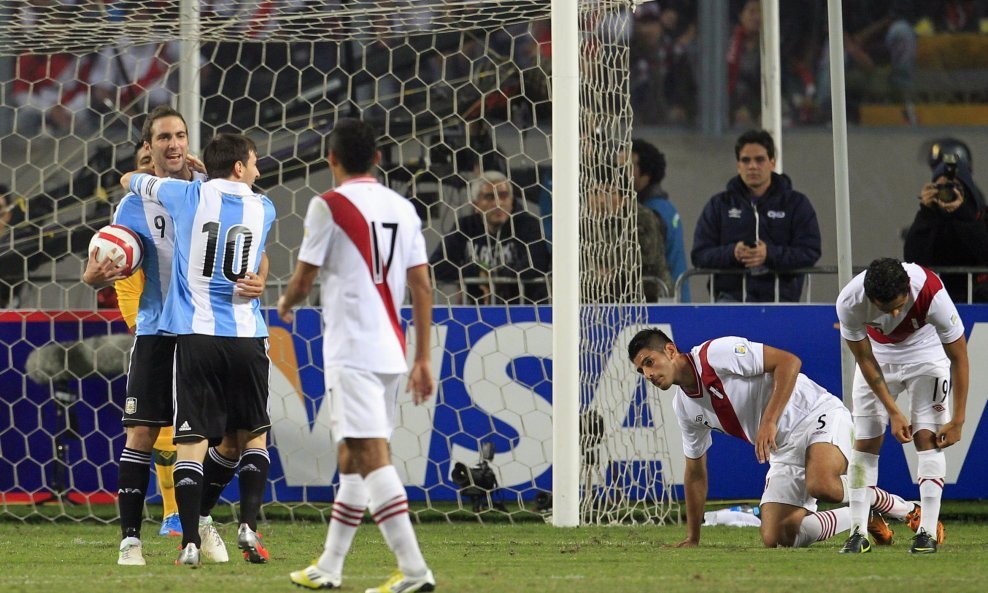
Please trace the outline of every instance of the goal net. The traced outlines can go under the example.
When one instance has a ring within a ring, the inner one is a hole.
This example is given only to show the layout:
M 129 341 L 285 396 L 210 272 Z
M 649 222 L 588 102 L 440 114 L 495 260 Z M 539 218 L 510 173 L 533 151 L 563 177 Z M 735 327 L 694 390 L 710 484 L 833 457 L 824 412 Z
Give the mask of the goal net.
M 435 282 L 432 366 L 438 382 L 437 396 L 421 407 L 402 397 L 391 452 L 420 516 L 514 520 L 551 514 L 552 428 L 551 382 L 553 373 L 579 373 L 582 522 L 664 521 L 677 511 L 660 404 L 634 373 L 624 351 L 629 337 L 648 320 L 629 157 L 632 118 L 627 96 L 630 1 L 580 0 L 580 158 L 569 169 L 579 180 L 579 196 L 552 196 L 550 3 L 545 0 L 282 0 L 129 2 L 60 0 L 50 3 L 0 3 L 5 42 L 0 48 L 0 193 L 0 339 L 4 355 L 0 360 L 0 516 L 115 519 L 116 459 L 123 444 L 122 414 L 130 338 L 110 292 L 95 292 L 80 282 L 89 238 L 109 220 L 122 193 L 119 176 L 131 169 L 145 114 L 162 102 L 180 108 L 190 125 L 191 153 L 217 132 L 245 133 L 257 142 L 261 175 L 255 185 L 273 199 L 279 214 L 266 249 L 272 265 L 263 305 L 273 306 L 295 264 L 308 199 L 333 187 L 325 158 L 325 137 L 340 117 L 362 117 L 376 126 L 382 150 L 380 180 L 412 200 L 422 219 Z M 265 514 L 318 513 L 324 517 L 335 492 L 336 466 L 322 379 L 319 304 L 314 299 L 289 328 L 270 311 L 272 473 Z M 552 367 L 551 268 L 551 208 L 580 209 L 580 369 Z M 149 517 L 160 519 L 158 493 L 149 498 Z M 223 495 L 235 513 L 236 480 Z

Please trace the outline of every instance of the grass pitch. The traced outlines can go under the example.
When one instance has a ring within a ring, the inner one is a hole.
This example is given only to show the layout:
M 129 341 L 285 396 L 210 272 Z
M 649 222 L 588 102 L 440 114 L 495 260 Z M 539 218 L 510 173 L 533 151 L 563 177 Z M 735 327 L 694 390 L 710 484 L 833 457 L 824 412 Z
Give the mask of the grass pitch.
M 987 523 L 947 523 L 947 542 L 935 556 L 913 556 L 908 553 L 910 532 L 904 524 L 892 524 L 900 540 L 892 547 L 874 547 L 871 554 L 850 557 L 836 553 L 844 541 L 843 535 L 803 550 L 760 548 L 757 528 L 703 527 L 701 548 L 683 550 L 665 547 L 683 539 L 684 526 L 592 527 L 561 529 L 537 523 L 509 525 L 450 524 L 436 522 L 416 526 L 421 546 L 438 580 L 438 591 L 471 593 L 644 591 L 791 592 L 814 591 L 914 591 L 985 592 L 988 588 Z M 268 565 L 249 565 L 235 553 L 235 526 L 229 523 L 219 528 L 232 554 L 229 565 L 206 564 L 199 571 L 172 565 L 178 554 L 178 539 L 156 536 L 156 524 L 146 523 L 144 538 L 147 567 L 119 567 L 115 564 L 119 534 L 117 525 L 0 521 L 0 592 L 19 592 L 242 592 L 294 591 L 287 573 L 305 566 L 321 552 L 327 526 L 312 522 L 273 522 L 259 525 L 272 556 Z M 345 568 L 343 592 L 361 592 L 384 581 L 394 567 L 392 557 L 374 525 L 365 523 L 358 534 Z

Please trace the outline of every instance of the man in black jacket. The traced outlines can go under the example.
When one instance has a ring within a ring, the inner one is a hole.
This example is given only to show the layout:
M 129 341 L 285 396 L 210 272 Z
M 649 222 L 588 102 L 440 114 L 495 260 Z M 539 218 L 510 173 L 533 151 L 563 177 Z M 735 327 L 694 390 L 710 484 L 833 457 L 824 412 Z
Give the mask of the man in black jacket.
M 799 300 L 803 283 L 803 275 L 783 273 L 788 270 L 813 266 L 821 256 L 821 238 L 814 208 L 806 196 L 792 188 L 792 183 L 787 176 L 774 173 L 775 161 L 774 142 L 767 131 L 753 130 L 740 135 L 735 147 L 738 175 L 729 181 L 725 191 L 713 196 L 703 210 L 696 226 L 691 257 L 694 267 L 715 269 L 748 268 L 745 274 L 722 274 L 713 276 L 711 290 L 717 301 L 775 302 L 775 272 L 778 272 L 779 301 L 795 302 Z M 746 284 L 746 294 L 742 294 L 742 281 Z
M 985 199 L 974 182 L 967 160 L 955 158 L 954 162 L 939 162 L 933 171 L 932 182 L 924 185 L 919 195 L 920 207 L 906 236 L 904 248 L 904 260 L 926 266 L 960 266 L 981 267 L 988 266 L 988 227 L 985 220 Z M 983 274 L 974 276 L 972 286 L 972 298 L 968 299 L 968 279 L 966 274 L 941 274 L 942 282 L 954 302 L 988 302 L 988 277 Z M 952 166 L 956 172 L 948 172 Z
M 548 293 L 546 280 L 550 265 L 550 258 L 540 222 L 536 217 L 522 210 L 515 211 L 512 185 L 503 173 L 495 171 L 485 171 L 471 181 L 468 187 L 475 213 L 459 218 L 456 229 L 445 237 L 430 258 L 436 280 L 440 282 L 456 282 L 465 288 L 465 304 L 546 303 Z

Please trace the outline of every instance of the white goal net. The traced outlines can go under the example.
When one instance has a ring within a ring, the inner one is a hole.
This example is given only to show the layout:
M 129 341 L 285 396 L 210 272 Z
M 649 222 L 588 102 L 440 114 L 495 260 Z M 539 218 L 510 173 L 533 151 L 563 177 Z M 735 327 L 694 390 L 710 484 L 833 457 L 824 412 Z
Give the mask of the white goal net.
M 272 265 L 263 305 L 273 306 L 294 265 L 308 199 L 333 187 L 325 160 L 325 137 L 340 117 L 361 117 L 375 125 L 382 149 L 381 180 L 413 201 L 422 219 L 435 282 L 432 362 L 439 393 L 423 407 L 402 399 L 392 453 L 420 517 L 514 520 L 551 512 L 552 413 L 551 380 L 554 373 L 580 373 L 581 522 L 663 522 L 677 511 L 660 406 L 633 371 L 624 352 L 628 339 L 647 319 L 629 156 L 632 120 L 628 96 L 629 0 L 579 0 L 580 54 L 580 160 L 570 168 L 579 181 L 579 196 L 551 195 L 550 4 L 547 0 L 168 0 L 155 2 L 54 0 L 50 2 L 0 2 L 0 148 L 0 402 L 0 516 L 113 520 L 128 332 L 109 293 L 98 294 L 80 282 L 88 240 L 109 218 L 122 193 L 118 177 L 131 169 L 144 117 L 158 103 L 182 107 L 195 145 L 220 132 L 245 133 L 259 145 L 259 186 L 276 204 L 278 217 L 266 249 Z M 271 478 L 265 514 L 326 513 L 334 496 L 336 465 L 323 398 L 318 302 L 312 301 L 290 328 L 271 315 Z M 552 367 L 551 209 L 580 209 L 581 369 Z M 235 509 L 237 490 L 233 483 L 223 497 Z M 157 493 L 149 498 L 149 517 L 156 518 Z

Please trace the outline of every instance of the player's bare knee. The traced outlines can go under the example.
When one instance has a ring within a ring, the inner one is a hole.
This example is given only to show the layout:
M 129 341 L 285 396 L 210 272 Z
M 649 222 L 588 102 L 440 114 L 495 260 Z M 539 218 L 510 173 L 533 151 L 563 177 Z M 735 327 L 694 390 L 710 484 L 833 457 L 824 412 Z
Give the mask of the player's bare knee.
M 267 445 L 267 432 L 257 434 L 244 431 L 238 431 L 238 443 L 241 451 L 254 448 L 255 449 L 266 449 Z
M 806 486 L 808 494 L 819 501 L 839 503 L 843 498 L 843 485 L 839 477 L 827 475 L 822 477 L 814 476 L 807 476 L 807 481 Z
M 125 447 L 135 450 L 145 452 L 151 452 L 160 430 L 158 427 L 146 426 L 131 426 L 126 428 L 126 438 Z
M 345 441 L 353 463 L 361 474 L 365 476 L 370 473 L 390 463 L 390 456 L 385 439 L 365 439 L 347 438 Z
M 227 459 L 239 459 L 241 452 L 236 434 L 231 435 L 227 434 L 219 444 L 214 447 L 217 453 Z
M 785 545 L 780 541 L 782 540 L 781 533 L 775 529 L 770 530 L 762 530 L 761 534 L 763 545 L 767 548 L 783 547 Z

